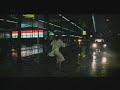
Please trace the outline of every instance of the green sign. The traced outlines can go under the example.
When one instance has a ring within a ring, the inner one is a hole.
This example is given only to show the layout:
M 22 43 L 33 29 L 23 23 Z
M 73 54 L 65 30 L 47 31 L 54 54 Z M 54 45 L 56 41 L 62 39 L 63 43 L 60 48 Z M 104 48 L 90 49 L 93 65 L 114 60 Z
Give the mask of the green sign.
M 87 35 L 86 31 L 83 31 L 83 35 Z

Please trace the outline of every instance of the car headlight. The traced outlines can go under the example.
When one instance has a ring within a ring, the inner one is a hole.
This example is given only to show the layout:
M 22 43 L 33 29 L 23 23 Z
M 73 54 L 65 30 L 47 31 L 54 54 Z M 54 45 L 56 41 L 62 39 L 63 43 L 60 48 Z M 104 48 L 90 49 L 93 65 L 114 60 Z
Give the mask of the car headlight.
M 104 48 L 108 46 L 106 45 L 105 43 L 103 46 Z
M 93 45 L 93 48 L 96 48 L 97 46 L 97 44 L 95 42 Z

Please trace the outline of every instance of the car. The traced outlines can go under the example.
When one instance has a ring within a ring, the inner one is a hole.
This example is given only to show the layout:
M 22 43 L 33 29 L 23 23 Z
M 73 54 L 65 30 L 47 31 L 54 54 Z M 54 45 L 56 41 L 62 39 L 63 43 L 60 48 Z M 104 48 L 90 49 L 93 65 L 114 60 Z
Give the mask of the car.
M 92 45 L 92 50 L 96 52 L 100 52 L 105 50 L 107 46 L 107 44 L 106 44 L 104 39 L 95 39 L 94 43 Z
M 105 41 L 106 40 L 99 38 L 101 39 L 95 39 L 91 46 L 92 48 L 92 52 L 93 60 L 103 62 L 101 63 L 106 63 L 107 57 L 107 52 L 106 48 L 107 50 L 107 45 Z

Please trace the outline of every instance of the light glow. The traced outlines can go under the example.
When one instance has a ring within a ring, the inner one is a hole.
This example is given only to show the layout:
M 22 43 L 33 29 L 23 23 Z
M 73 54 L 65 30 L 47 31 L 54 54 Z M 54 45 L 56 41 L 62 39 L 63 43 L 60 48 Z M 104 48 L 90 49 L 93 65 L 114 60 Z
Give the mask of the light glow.
M 90 37 L 93 37 L 91 34 Z
M 102 59 L 102 63 L 106 63 L 107 59 L 108 58 L 104 57 Z
M 26 17 L 24 18 L 34 18 L 36 16 L 33 14 L 26 14 L 22 15 Z
M 83 40 L 79 39 L 78 38 L 78 42 L 81 42 Z
M 21 38 L 37 38 L 39 34 L 39 37 L 43 37 L 43 30 L 32 30 L 34 31 L 30 30 L 24 30 L 26 31 L 21 31 Z M 12 34 L 12 38 L 18 38 L 18 31 L 13 31 Z
M 104 39 L 95 39 L 95 42 L 102 42 L 103 41 L 104 43 Z
M 67 35 L 63 35 L 61 36 L 65 36 Z
M 86 31 L 83 31 L 83 35 L 87 35 Z
M 107 45 L 105 44 L 103 45 L 104 49 Z
M 14 21 L 9 20 L 5 20 L 8 22 L 15 23 L 19 23 Z
M 94 42 L 93 47 L 96 48 L 97 46 L 96 42 L 95 44 Z
M 0 19 L 2 21 L 4 21 L 4 19 Z

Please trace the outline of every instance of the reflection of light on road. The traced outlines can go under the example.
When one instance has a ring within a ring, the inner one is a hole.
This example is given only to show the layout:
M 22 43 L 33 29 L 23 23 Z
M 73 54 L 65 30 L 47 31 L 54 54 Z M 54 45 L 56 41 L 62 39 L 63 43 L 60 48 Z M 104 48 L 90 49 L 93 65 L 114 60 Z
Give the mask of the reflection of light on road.
M 96 55 L 96 52 L 93 52 L 93 55 Z
M 21 57 L 24 57 L 37 54 L 39 53 L 43 53 L 43 48 L 40 44 L 38 48 L 38 45 L 33 45 L 35 46 L 27 47 L 25 46 L 21 47 Z M 17 51 L 14 49 L 12 49 L 12 56 L 17 57 Z M 39 50 L 38 51 L 38 49 L 39 49 Z
M 80 54 L 77 55 L 80 56 Z
M 105 52 L 103 52 L 103 54 L 108 54 Z
M 80 52 L 77 57 L 77 63 L 80 64 Z
M 96 71 L 96 63 L 97 65 L 96 60 L 96 52 L 93 52 L 93 59 L 91 65 L 92 69 L 91 67 L 92 71 L 90 72 L 93 73 Z
M 101 53 L 93 52 L 92 57 L 93 59 L 91 63 L 91 68 L 90 72 L 91 76 L 93 76 L 97 77 L 95 76 L 100 77 L 98 76 L 102 77 L 106 77 L 107 75 L 107 67 L 108 67 L 110 60 L 109 62 L 109 58 L 110 56 L 108 55 L 111 55 L 112 57 L 112 54 L 109 54 L 111 52 L 108 52 L 108 50 L 105 51 L 101 51 Z
M 93 59 L 92 66 L 92 72 L 95 72 L 96 70 L 96 61 L 97 60 Z
M 101 74 L 103 77 L 106 76 L 107 72 L 106 74 L 106 66 L 104 65 L 102 65 L 102 69 Z
M 104 58 L 103 56 L 102 61 L 103 64 L 107 62 L 107 58 L 105 56 Z
M 97 59 L 96 58 L 95 54 L 94 56 L 93 54 L 93 60 Z

